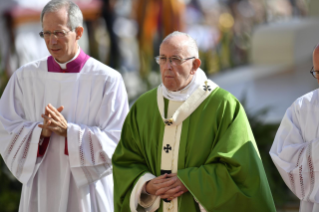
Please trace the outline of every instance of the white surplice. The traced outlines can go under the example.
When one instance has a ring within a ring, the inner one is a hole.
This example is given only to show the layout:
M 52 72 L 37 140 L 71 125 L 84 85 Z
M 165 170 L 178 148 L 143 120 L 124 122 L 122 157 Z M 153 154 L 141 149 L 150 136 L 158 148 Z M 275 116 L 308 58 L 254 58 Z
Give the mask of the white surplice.
M 319 174 L 318 176 L 319 167 L 319 90 L 317 89 L 297 99 L 287 110 L 278 130 L 270 152 L 272 159 L 283 179 L 292 192 L 301 200 L 300 209 L 301 212 L 319 212 Z
M 0 100 L 0 152 L 7 166 L 18 180 L 23 183 L 19 212 L 45 212 L 102 211 L 113 212 L 113 187 L 111 157 L 120 138 L 121 128 L 128 111 L 128 106 L 126 90 L 121 75 L 117 72 L 92 58 L 87 60 L 80 73 L 56 73 L 48 72 L 47 58 L 28 64 L 17 70 L 11 78 Z M 65 155 L 65 138 L 52 133 L 48 147 L 44 156 L 36 158 L 41 130 L 37 125 L 43 122 L 41 116 L 44 112 L 45 106 L 50 103 L 55 107 L 64 106 L 62 113 L 68 123 L 67 139 L 69 155 Z

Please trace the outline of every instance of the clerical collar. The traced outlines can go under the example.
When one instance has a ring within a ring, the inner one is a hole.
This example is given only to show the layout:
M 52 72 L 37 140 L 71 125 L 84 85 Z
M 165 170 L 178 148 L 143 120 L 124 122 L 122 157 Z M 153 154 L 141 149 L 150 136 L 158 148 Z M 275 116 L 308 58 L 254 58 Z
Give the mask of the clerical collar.
M 89 58 L 89 56 L 84 53 L 82 49 L 79 49 L 78 53 L 77 54 L 73 59 L 66 63 L 65 62 L 66 68 L 67 69 L 62 69 L 61 67 L 52 56 L 49 56 L 47 62 L 48 68 L 48 72 L 67 73 L 79 73 L 86 62 Z
M 59 63 L 54 57 L 55 62 L 59 64 L 62 70 L 63 69 L 67 69 L 66 65 L 70 62 L 76 59 L 80 53 L 80 47 L 78 47 L 78 50 L 75 56 L 70 60 L 64 63 Z
M 202 69 L 198 68 L 190 83 L 184 88 L 182 90 L 174 92 L 175 91 L 171 91 L 166 88 L 162 82 L 163 92 L 163 96 L 166 98 L 170 100 L 177 101 L 184 101 L 207 79 L 206 75 Z

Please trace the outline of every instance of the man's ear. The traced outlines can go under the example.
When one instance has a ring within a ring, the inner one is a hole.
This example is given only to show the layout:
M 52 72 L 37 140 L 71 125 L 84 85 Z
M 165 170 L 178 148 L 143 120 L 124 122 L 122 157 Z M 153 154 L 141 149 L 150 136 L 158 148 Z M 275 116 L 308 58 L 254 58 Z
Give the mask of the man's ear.
M 190 75 L 194 75 L 196 71 L 200 66 L 201 64 L 201 60 L 197 58 L 195 60 L 194 58 L 193 65 L 192 69 L 190 73 L 192 74 Z
M 80 26 L 75 29 L 76 35 L 76 40 L 78 40 L 82 37 L 84 29 L 84 28 Z

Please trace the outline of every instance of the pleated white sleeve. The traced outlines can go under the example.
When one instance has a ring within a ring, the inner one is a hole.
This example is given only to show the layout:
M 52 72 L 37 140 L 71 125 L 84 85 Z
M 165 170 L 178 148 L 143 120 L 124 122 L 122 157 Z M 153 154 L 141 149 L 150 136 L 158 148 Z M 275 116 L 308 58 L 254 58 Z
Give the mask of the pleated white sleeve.
M 111 158 L 119 141 L 122 127 L 123 124 L 129 109 L 126 91 L 123 80 L 119 77 L 108 84 L 101 105 L 92 106 L 92 110 L 97 110 L 96 122 L 98 126 L 90 126 L 69 122 L 67 135 L 68 143 L 69 158 L 71 170 L 77 185 L 80 186 L 94 182 L 112 173 L 112 165 Z
M 23 97 L 23 93 L 18 81 L 15 73 L 10 79 L 2 96 L 0 102 L 0 152 L 7 166 L 13 174 L 20 182 L 25 183 L 35 174 L 40 163 L 36 165 L 38 146 L 41 130 L 37 125 L 42 122 L 36 120 L 35 114 L 30 114 L 31 121 L 27 121 L 24 113 L 23 106 L 24 102 L 22 101 Z

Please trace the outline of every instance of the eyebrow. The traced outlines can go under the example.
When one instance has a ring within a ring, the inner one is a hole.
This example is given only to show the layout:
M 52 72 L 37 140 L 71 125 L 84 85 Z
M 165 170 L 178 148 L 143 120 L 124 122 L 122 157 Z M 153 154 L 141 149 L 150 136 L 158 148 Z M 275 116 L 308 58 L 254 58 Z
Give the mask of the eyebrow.
M 171 58 L 176 57 L 176 58 L 180 58 L 180 56 L 174 55 L 172 56 L 171 57 Z M 166 57 L 166 55 L 162 54 L 159 55 L 162 57 Z
M 68 31 L 65 29 L 57 29 L 50 31 L 52 30 L 44 29 L 42 27 L 43 32 L 46 31 L 54 32 L 55 31 L 63 31 L 61 30 Z

